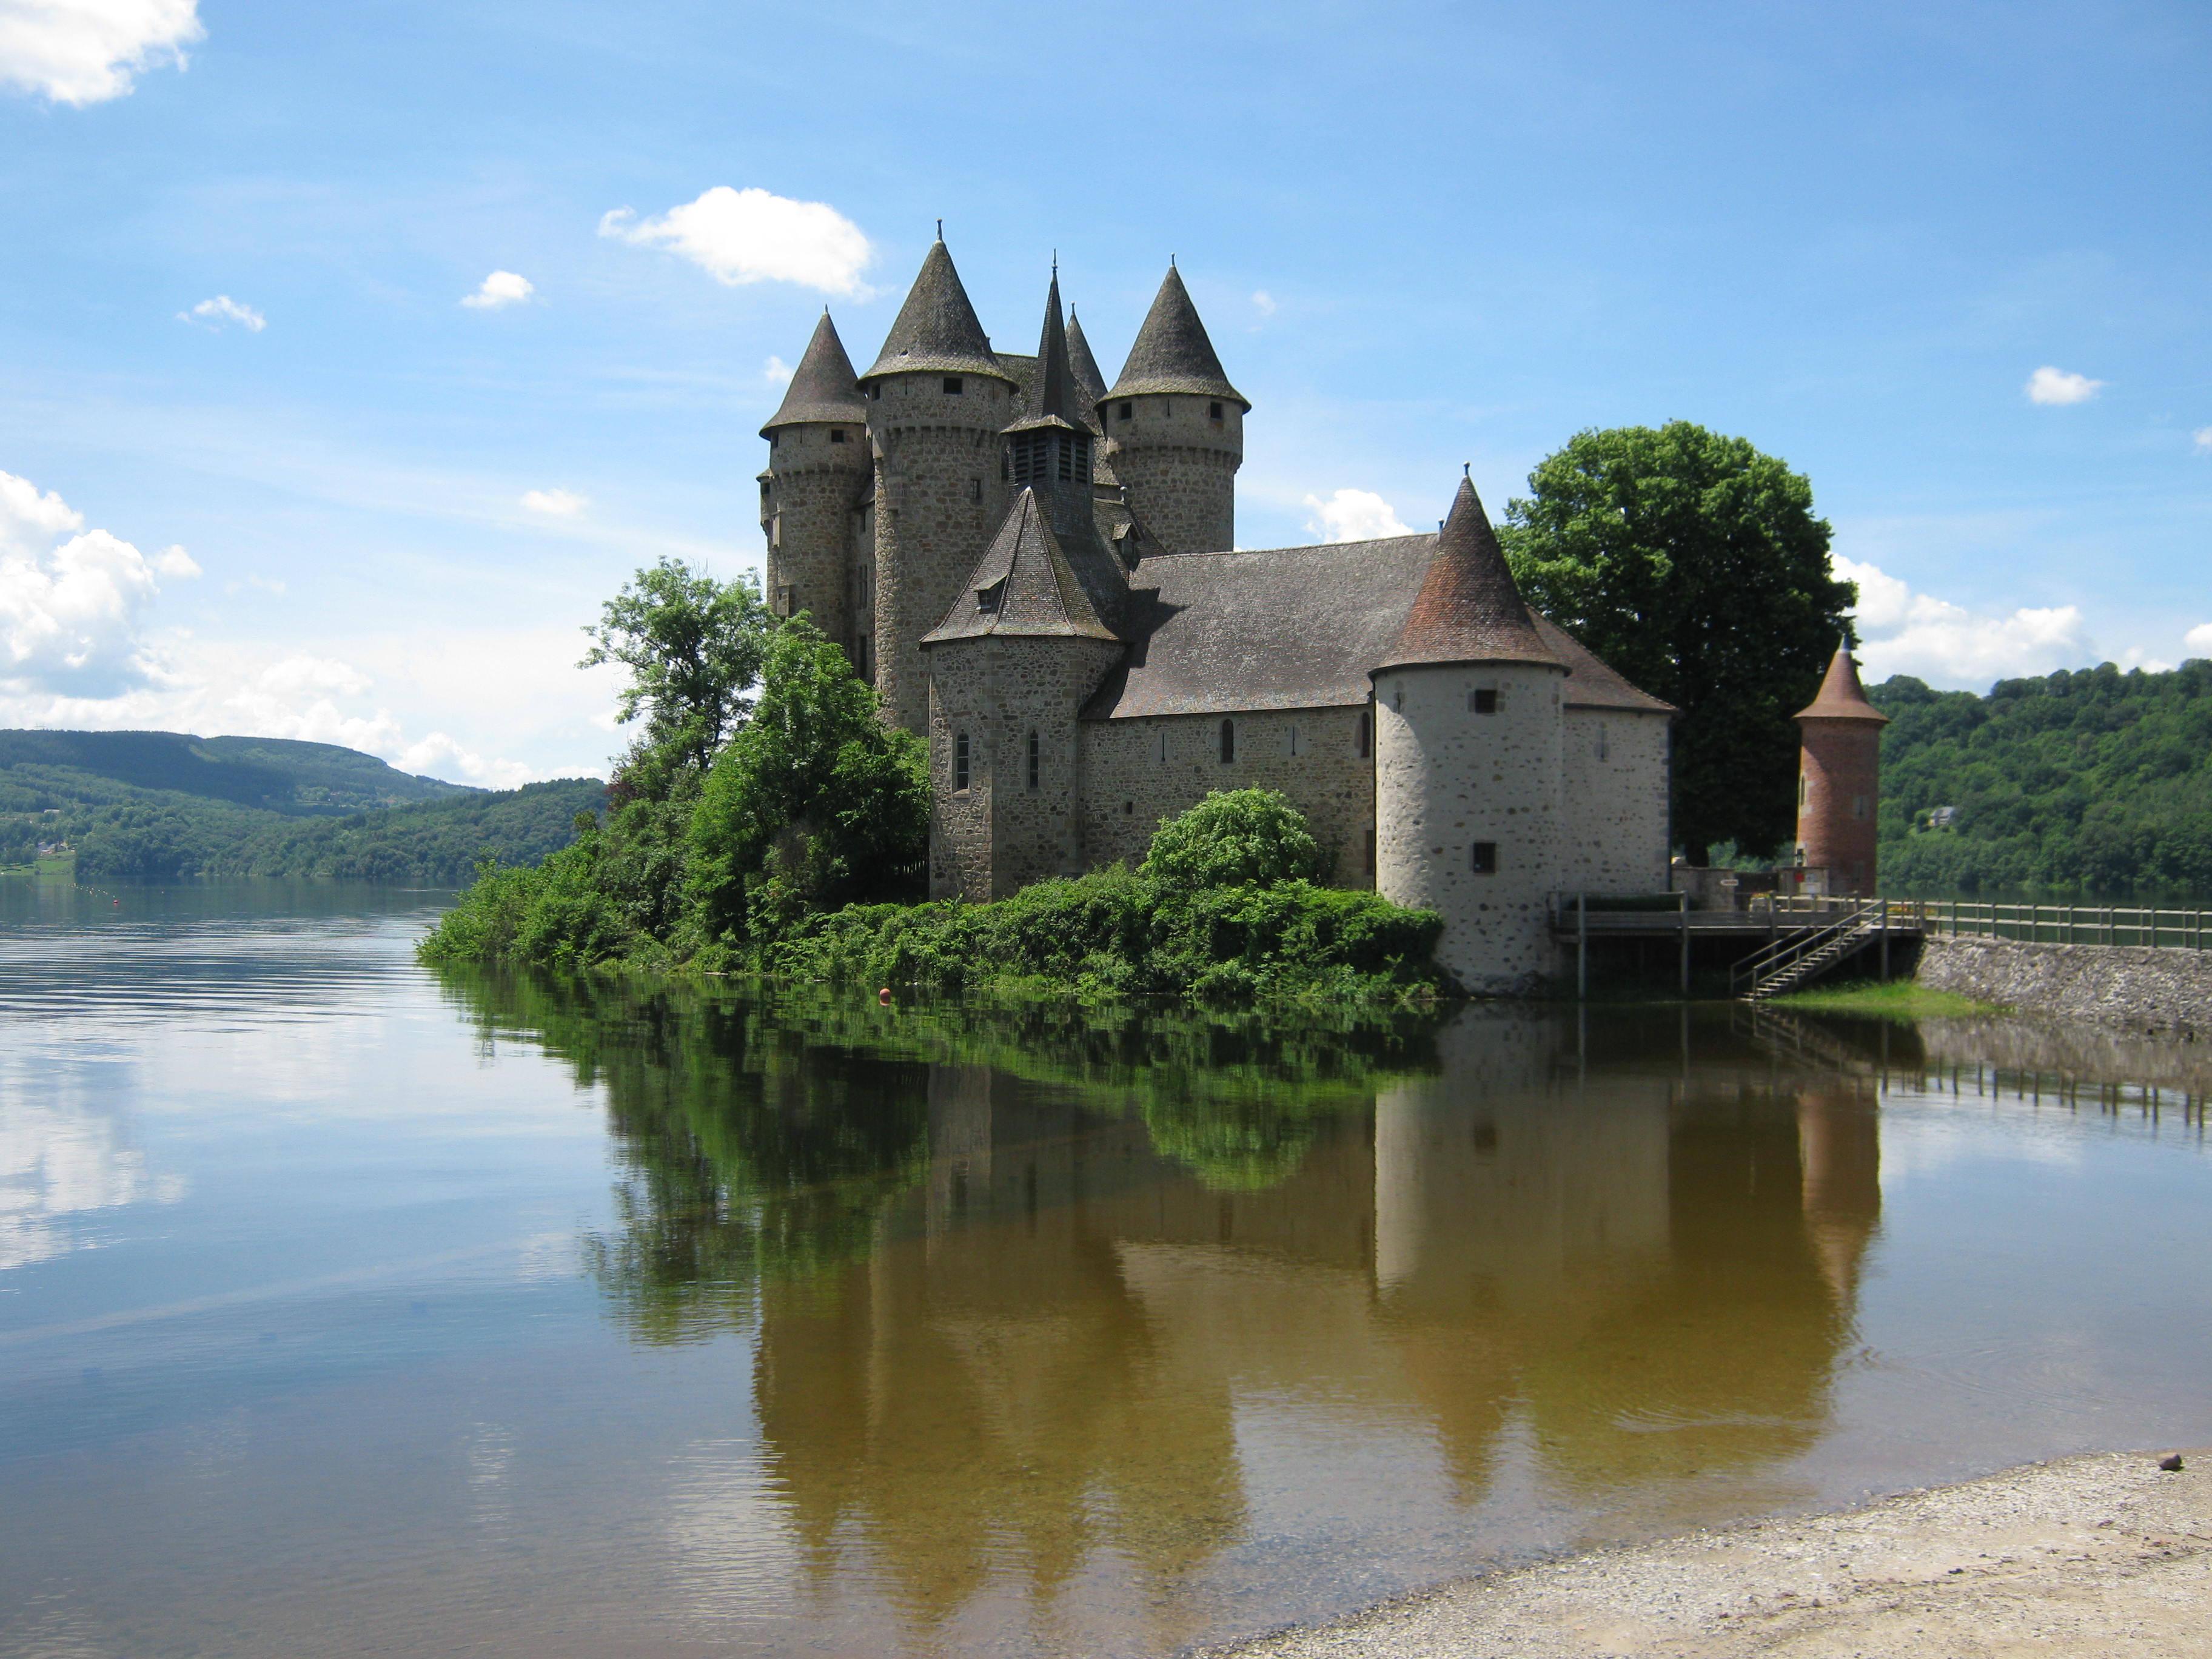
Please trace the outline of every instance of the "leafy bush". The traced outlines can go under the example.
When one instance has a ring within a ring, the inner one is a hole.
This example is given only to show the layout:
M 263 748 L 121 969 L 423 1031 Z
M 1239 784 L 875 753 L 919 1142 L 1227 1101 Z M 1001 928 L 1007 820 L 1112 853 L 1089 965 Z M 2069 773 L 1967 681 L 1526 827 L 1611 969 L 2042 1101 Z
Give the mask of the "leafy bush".
M 1303 815 L 1280 793 L 1258 789 L 1211 793 L 1200 803 L 1159 826 L 1141 869 L 1143 873 L 1164 885 L 1188 889 L 1322 879 L 1333 861 L 1314 837 Z

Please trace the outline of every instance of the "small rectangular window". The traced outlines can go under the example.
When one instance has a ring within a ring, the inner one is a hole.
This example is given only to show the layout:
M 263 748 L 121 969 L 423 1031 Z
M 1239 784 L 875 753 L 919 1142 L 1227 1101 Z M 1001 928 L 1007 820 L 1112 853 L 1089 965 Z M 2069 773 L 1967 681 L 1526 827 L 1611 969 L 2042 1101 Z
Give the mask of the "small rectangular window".
M 979 503 L 983 500 L 984 482 L 981 477 L 970 479 L 969 498 L 971 502 Z
M 942 382 L 943 392 L 947 395 L 963 395 L 964 388 L 963 377 L 954 376 L 945 376 Z
M 781 430 L 771 431 L 769 437 L 770 447 L 772 451 L 780 447 Z
M 1236 755 L 1236 738 L 1233 720 L 1224 719 L 1219 724 L 1219 760 L 1222 764 L 1234 763 Z
M 1603 760 L 1608 757 L 1608 746 L 1607 726 L 1601 723 L 1597 727 L 1595 739 L 1595 755 L 1598 759 Z
M 868 396 L 872 400 L 881 400 L 881 383 L 876 382 L 869 384 L 868 390 Z
M 1035 792 L 1040 787 L 1041 769 L 1040 735 L 1036 731 L 1033 730 L 1029 732 L 1027 739 L 1027 788 Z
M 1853 797 L 1852 808 L 1853 818 L 1863 820 L 1868 817 L 1869 805 L 1869 798 L 1863 794 Z
M 1124 401 L 1118 405 L 1117 418 L 1123 421 L 1132 420 L 1133 414 L 1133 403 Z
M 1376 831 L 1370 828 L 1364 832 L 1364 872 L 1371 877 L 1376 872 Z
M 1498 691 L 1494 688 L 1480 688 L 1470 692 L 1468 704 L 1469 711 L 1477 714 L 1493 715 L 1498 711 Z
M 789 586 L 781 586 L 776 590 L 775 611 L 777 615 L 788 617 L 795 613 L 795 587 Z
M 834 444 L 842 444 L 848 442 L 848 434 L 842 428 L 832 428 L 830 434 L 830 441 Z
M 1209 418 L 1217 422 L 1224 419 L 1224 405 L 1219 402 L 1213 402 L 1209 404 Z
M 1157 733 L 1154 757 L 1158 763 L 1166 763 L 1170 758 L 1170 740 L 1168 732 L 1164 729 Z
M 1498 868 L 1498 843 L 1487 842 L 1479 842 L 1472 844 L 1471 850 L 1470 868 L 1473 874 L 1486 876 L 1496 874 Z
M 954 742 L 953 769 L 953 786 L 956 792 L 967 790 L 969 786 L 969 739 L 968 734 L 963 732 L 957 734 Z
M 1372 749 L 1373 725 L 1371 711 L 1363 710 L 1358 718 L 1356 739 L 1356 754 L 1358 758 L 1365 759 L 1371 757 Z
M 856 641 L 856 671 L 859 677 L 865 680 L 871 677 L 870 650 L 870 636 L 864 633 L 858 635 Z

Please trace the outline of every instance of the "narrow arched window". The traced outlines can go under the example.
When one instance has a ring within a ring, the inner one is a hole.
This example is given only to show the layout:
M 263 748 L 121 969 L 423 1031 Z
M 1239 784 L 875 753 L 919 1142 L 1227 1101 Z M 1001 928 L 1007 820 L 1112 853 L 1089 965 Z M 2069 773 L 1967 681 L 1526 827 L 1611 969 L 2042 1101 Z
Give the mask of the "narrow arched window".
M 966 790 L 969 786 L 969 738 L 966 732 L 963 732 L 957 734 L 954 740 L 953 760 L 953 787 L 956 791 Z
M 1028 734 L 1026 750 L 1027 787 L 1034 792 L 1040 787 L 1041 761 L 1039 732 L 1032 729 Z
M 1219 758 L 1222 764 L 1232 763 L 1236 757 L 1234 721 L 1224 718 L 1221 722 L 1219 728 Z
M 1373 725 L 1371 711 L 1363 710 L 1358 718 L 1356 738 L 1356 754 L 1358 758 L 1367 759 L 1372 757 Z
M 1157 733 L 1154 758 L 1158 763 L 1167 763 L 1170 758 L 1170 741 L 1168 731 L 1164 728 Z

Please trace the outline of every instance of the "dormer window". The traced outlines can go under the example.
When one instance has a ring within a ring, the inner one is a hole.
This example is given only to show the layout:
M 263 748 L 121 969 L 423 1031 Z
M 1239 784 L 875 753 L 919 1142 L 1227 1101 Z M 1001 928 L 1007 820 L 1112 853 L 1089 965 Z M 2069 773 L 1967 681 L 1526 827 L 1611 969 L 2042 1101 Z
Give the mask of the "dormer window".
M 1004 580 L 976 591 L 976 607 L 979 612 L 994 613 L 999 609 L 1005 583 Z
M 958 376 L 945 376 L 942 381 L 942 390 L 947 395 L 963 395 L 964 391 L 964 382 L 963 378 Z
M 830 441 L 834 444 L 842 444 L 848 441 L 847 432 L 842 428 L 832 428 L 830 433 Z

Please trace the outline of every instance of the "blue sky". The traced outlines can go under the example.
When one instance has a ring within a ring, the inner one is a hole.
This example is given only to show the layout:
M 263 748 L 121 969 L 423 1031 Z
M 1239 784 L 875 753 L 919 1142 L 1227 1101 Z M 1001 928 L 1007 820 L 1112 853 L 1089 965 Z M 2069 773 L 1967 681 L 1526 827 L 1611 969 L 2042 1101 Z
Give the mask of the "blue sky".
M 1997 675 L 2212 653 L 2212 10 L 2170 5 L 1117 5 L 391 3 L 345 9 L 212 0 L 72 0 L 35 14 L 0 7 L 0 723 L 248 732 L 353 743 L 418 770 L 484 783 L 599 769 L 618 744 L 605 671 L 576 672 L 583 624 L 635 565 L 672 553 L 729 574 L 758 564 L 757 430 L 824 301 L 865 366 L 941 216 L 983 323 L 1002 346 L 1032 349 L 1051 255 L 1110 377 L 1173 253 L 1252 412 L 1237 507 L 1240 542 L 1271 545 L 1433 521 L 1465 461 L 1498 514 L 1538 460 L 1581 428 L 1686 418 L 1747 437 L 1809 475 L 1847 573 L 1863 578 L 1868 667 L 1980 689 Z

